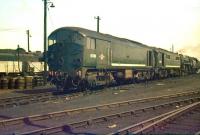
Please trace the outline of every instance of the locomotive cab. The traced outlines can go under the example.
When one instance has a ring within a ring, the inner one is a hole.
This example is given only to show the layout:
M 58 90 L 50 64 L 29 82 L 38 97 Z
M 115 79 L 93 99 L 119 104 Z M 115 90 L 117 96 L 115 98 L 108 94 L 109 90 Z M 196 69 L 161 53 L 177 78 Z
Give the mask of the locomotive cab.
M 48 59 L 48 62 L 50 69 L 48 70 L 53 71 L 61 71 L 71 76 L 75 76 L 79 70 L 82 65 L 82 55 L 83 49 L 82 38 L 80 34 L 76 32 L 72 31 L 61 30 L 57 30 L 50 35 L 48 39 L 48 51 L 47 55 Z
M 106 78 L 110 78 L 110 74 L 106 74 L 103 70 L 110 65 L 111 50 L 110 49 L 110 41 L 103 39 L 97 39 L 98 35 L 89 34 L 88 31 L 83 31 L 81 32 L 79 28 L 73 28 L 65 27 L 59 29 L 52 32 L 48 38 L 48 48 L 47 55 L 48 59 L 49 71 L 55 72 L 59 71 L 59 73 L 67 75 L 68 82 L 66 84 L 69 86 L 74 86 L 74 87 L 86 85 L 89 83 L 93 85 L 105 83 Z

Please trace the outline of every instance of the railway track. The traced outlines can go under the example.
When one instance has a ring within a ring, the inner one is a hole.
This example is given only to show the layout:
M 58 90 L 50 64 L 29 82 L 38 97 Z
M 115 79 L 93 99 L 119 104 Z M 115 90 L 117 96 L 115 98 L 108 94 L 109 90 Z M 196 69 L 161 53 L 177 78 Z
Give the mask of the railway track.
M 59 130 L 59 132 L 62 132 L 65 127 L 66 129 L 66 125 L 59 126 L 50 128 L 44 128 L 44 127 L 48 126 L 46 127 L 52 126 L 47 124 L 51 123 L 54 125 L 56 124 L 50 121 L 52 120 L 53 121 L 59 117 L 63 118 L 64 117 L 70 117 L 74 115 L 76 116 L 83 113 L 84 112 L 94 112 L 103 110 L 111 110 L 118 107 L 125 106 L 129 106 L 133 104 L 137 104 L 140 102 L 144 102 L 157 101 L 165 99 L 171 100 L 171 98 L 175 98 L 175 96 L 181 95 L 179 94 L 175 95 L 168 95 L 161 97 L 154 97 L 146 99 L 134 100 L 128 101 L 102 105 L 89 107 L 70 110 L 68 110 L 40 115 L 36 115 L 27 117 L 23 117 L 5 120 L 0 121 L 0 129 L 4 130 L 5 127 L 8 131 L 10 128 L 11 132 L 14 129 L 13 126 L 17 126 L 21 125 L 22 127 L 27 126 L 26 130 L 30 128 L 29 126 L 31 125 L 27 125 L 27 120 L 29 124 L 32 123 L 32 125 L 43 125 L 43 128 L 45 129 L 39 130 L 34 130 L 36 128 L 31 128 L 31 129 L 35 131 L 31 132 L 29 131 L 22 134 L 40 134 L 44 132 L 46 133 L 46 132 L 50 133 Z M 141 108 L 136 110 L 126 111 L 121 112 L 112 114 L 113 115 L 108 115 L 100 116 L 96 118 L 92 118 L 87 120 L 83 120 L 78 122 L 68 122 L 72 124 L 67 124 L 67 126 L 75 128 L 82 127 L 86 127 L 91 124 L 96 123 L 102 122 L 109 121 L 109 119 L 126 117 L 127 116 L 131 116 L 137 114 L 143 113 L 150 110 L 153 111 L 159 109 L 157 108 L 164 109 L 168 108 L 168 106 L 172 107 L 174 110 L 174 107 L 181 106 L 186 104 L 190 104 L 192 102 L 196 102 L 200 100 L 200 98 L 198 97 L 194 97 L 192 98 L 187 98 L 189 99 L 183 98 L 182 100 L 178 101 L 169 102 L 158 105 L 154 105 L 146 107 Z M 66 124 L 65 120 L 64 123 Z
M 122 129 L 114 133 L 109 134 L 111 135 L 116 135 L 135 134 L 194 134 L 199 135 L 200 133 L 200 129 L 199 125 L 200 121 L 200 102 L 196 102 L 196 103 L 191 104 L 176 110 L 171 111 L 166 113 L 147 120 L 141 122 Z
M 139 120 L 137 120 L 139 114 L 140 118 L 141 117 L 153 112 L 158 111 L 165 112 L 166 111 L 165 115 L 161 117 L 162 116 L 156 116 L 160 118 L 162 118 L 168 115 L 170 115 L 177 112 L 180 112 L 180 109 L 178 109 L 176 108 L 177 102 L 174 103 L 170 102 L 172 103 L 168 103 L 160 105 L 152 106 L 145 108 L 118 113 L 110 115 L 107 115 L 90 119 L 77 122 L 70 123 L 63 125 L 45 128 L 43 129 L 35 130 L 21 133 L 21 135 L 37 135 L 46 134 L 44 135 L 53 134 L 74 134 L 78 133 L 85 134 L 90 133 L 97 134 L 101 134 L 108 133 L 109 130 L 108 130 L 109 127 L 112 131 L 112 128 L 114 128 L 118 125 L 112 123 L 118 123 L 115 121 L 125 119 L 123 118 L 133 119 L 139 123 Z M 181 108 L 181 110 L 186 108 L 188 108 L 188 104 L 192 103 L 188 100 L 183 100 L 179 105 L 183 103 L 184 105 L 185 103 L 185 107 Z M 194 106 L 197 104 L 199 104 L 199 99 L 195 101 L 197 101 L 198 102 L 191 105 L 189 106 Z M 113 125 L 108 126 L 108 129 L 106 126 L 110 124 L 112 124 Z M 121 124 L 119 121 L 118 124 Z M 150 118 L 153 116 L 149 116 Z M 103 129 L 106 127 L 107 129 Z M 100 131 L 100 132 L 97 131 L 101 130 Z
M 0 100 L 0 108 L 13 107 L 21 105 L 26 105 L 32 103 L 43 101 L 52 100 L 56 98 L 57 97 L 52 96 L 52 94 L 50 93 L 41 93 L 37 94 L 33 94 L 24 96 L 12 97 L 1 99 Z
M 41 93 L 33 94 L 22 96 L 13 97 L 5 98 L 1 98 L 0 101 L 0 108 L 5 108 L 14 107 L 18 106 L 31 104 L 35 103 L 40 102 L 52 101 L 61 99 L 62 101 L 62 99 L 66 100 L 66 99 L 70 100 L 78 97 L 89 95 L 96 93 L 102 92 L 100 91 L 86 91 L 84 92 L 79 92 L 68 94 L 55 94 L 51 92 Z
M 41 93 L 34 94 L 22 96 L 14 97 L 4 98 L 0 98 L 0 108 L 5 108 L 14 107 L 18 106 L 31 104 L 41 102 L 51 101 L 60 100 L 69 100 L 83 96 L 87 96 L 88 95 L 101 93 L 112 89 L 113 91 L 113 88 L 109 88 L 109 89 L 100 90 L 90 91 L 79 92 L 68 94 L 55 94 L 51 92 Z M 184 93 L 178 93 L 177 95 L 180 94 L 187 95 L 198 93 L 199 89 L 199 88 L 195 89 L 194 89 L 190 92 Z M 120 88 L 125 89 L 130 89 L 132 88 L 128 85 L 124 85 L 126 86 L 119 86 Z M 174 95 L 176 96 L 176 94 Z
M 14 97 L 4 98 L 0 98 L 0 109 L 6 108 L 19 106 L 24 105 L 26 105 L 39 102 L 53 101 L 61 99 L 67 100 L 65 99 L 70 100 L 79 97 L 87 95 L 95 94 L 104 92 L 108 90 L 111 91 L 115 91 L 117 89 L 129 90 L 133 88 L 133 85 L 128 84 L 130 85 L 125 85 L 114 87 L 109 88 L 101 90 L 87 91 L 74 93 L 68 94 L 55 94 L 51 92 L 41 93 L 27 95 Z M 193 92 L 200 90 L 199 88 L 198 88 L 190 90 Z M 177 80 L 179 80 L 183 79 L 182 76 L 181 78 L 177 78 Z M 163 81 L 164 80 L 160 80 L 161 84 Z M 193 77 L 197 77 L 195 76 L 190 76 Z M 168 80 L 169 82 L 172 80 Z
M 199 135 L 200 133 L 200 103 L 194 107 L 188 109 L 187 111 L 186 109 L 182 110 L 181 111 L 178 115 L 178 113 L 175 113 L 171 115 L 153 123 L 148 127 L 145 129 L 141 131 L 148 134 L 164 134 L 168 133 L 173 134 L 192 134 Z

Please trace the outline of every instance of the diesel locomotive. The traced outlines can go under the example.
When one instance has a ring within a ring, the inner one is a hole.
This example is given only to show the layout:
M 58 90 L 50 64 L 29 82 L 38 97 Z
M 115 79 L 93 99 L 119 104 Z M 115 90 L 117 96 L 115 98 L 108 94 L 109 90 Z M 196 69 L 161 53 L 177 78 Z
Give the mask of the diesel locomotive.
M 64 76 L 62 83 L 63 88 L 66 89 L 73 87 L 82 88 L 93 88 L 99 85 L 105 85 L 118 84 L 126 82 L 131 82 L 139 80 L 148 79 L 156 79 L 174 76 L 178 76 L 187 74 L 196 73 L 199 67 L 199 62 L 197 58 L 181 55 L 159 48 L 152 47 L 138 42 L 101 33 L 82 28 L 74 27 L 63 27 L 54 31 L 49 35 L 48 40 L 48 49 L 47 54 L 49 70 L 51 76 Z

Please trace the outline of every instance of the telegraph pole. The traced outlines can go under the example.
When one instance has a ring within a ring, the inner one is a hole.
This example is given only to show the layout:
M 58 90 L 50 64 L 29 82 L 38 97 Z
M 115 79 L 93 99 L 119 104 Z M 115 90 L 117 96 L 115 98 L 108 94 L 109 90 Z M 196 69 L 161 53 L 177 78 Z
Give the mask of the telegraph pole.
M 99 32 L 99 21 L 101 20 L 99 16 L 95 17 L 96 20 L 97 18 L 97 32 Z
M 30 45 L 29 41 L 30 35 L 30 31 L 29 30 L 25 31 L 27 32 L 27 39 L 28 43 L 27 41 L 28 45 L 28 52 L 30 52 Z

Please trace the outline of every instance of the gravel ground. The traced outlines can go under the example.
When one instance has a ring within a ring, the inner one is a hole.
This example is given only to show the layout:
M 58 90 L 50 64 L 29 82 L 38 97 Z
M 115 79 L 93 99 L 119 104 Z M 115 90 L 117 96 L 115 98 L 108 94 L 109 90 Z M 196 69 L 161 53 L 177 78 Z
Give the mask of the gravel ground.
M 200 84 L 199 83 L 200 79 L 200 75 L 193 75 L 195 76 L 190 76 L 178 78 L 149 82 L 148 88 L 147 86 L 146 88 L 145 84 L 139 84 L 119 87 L 117 88 L 111 88 L 112 90 L 108 89 L 103 92 L 90 95 L 86 96 L 82 96 L 71 100 L 67 99 L 66 100 L 66 101 L 61 100 L 55 101 L 50 101 L 42 103 L 38 103 L 20 106 L 9 108 L 1 109 L 0 112 L 0 118 L 11 118 L 23 116 L 27 116 L 37 114 L 41 114 L 56 111 L 60 111 L 68 109 L 72 109 L 82 107 L 92 106 L 102 104 L 110 103 L 120 101 L 130 100 L 148 97 L 157 96 L 167 94 L 173 94 L 178 92 L 191 91 L 191 89 L 200 88 Z

